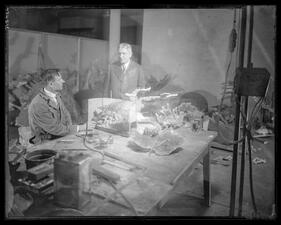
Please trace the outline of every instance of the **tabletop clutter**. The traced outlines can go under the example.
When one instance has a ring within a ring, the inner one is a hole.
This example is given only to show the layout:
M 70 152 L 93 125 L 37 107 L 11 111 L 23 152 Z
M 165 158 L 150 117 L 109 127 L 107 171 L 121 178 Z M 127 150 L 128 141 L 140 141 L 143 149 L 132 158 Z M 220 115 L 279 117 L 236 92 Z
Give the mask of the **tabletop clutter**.
M 26 168 L 25 175 L 18 179 L 18 183 L 28 188 L 34 195 L 50 199 L 60 206 L 74 208 L 80 210 L 90 201 L 89 195 L 99 196 L 111 201 L 115 201 L 122 205 L 131 208 L 137 214 L 145 211 L 144 207 L 153 197 L 142 202 L 136 200 L 133 207 L 126 197 L 120 194 L 120 189 L 126 191 L 127 186 L 131 183 L 136 171 L 139 175 L 139 179 L 147 180 L 144 167 L 121 156 L 108 151 L 113 146 L 117 152 L 119 143 L 115 143 L 116 136 L 121 136 L 127 139 L 127 146 L 131 151 L 146 154 L 149 158 L 153 154 L 158 157 L 167 157 L 177 153 L 184 141 L 184 137 L 177 132 L 178 128 L 183 128 L 192 134 L 199 134 L 206 131 L 206 123 L 208 119 L 205 115 L 189 102 L 185 102 L 177 105 L 170 103 L 167 99 L 177 98 L 177 94 L 164 95 L 139 98 L 132 98 L 130 102 L 122 100 L 96 108 L 92 114 L 92 120 L 96 122 L 96 129 L 82 131 L 70 137 L 65 137 L 52 141 L 53 145 L 43 144 L 39 149 L 35 146 L 25 157 Z M 128 192 L 132 202 L 136 193 Z M 158 186 L 169 190 L 169 185 Z M 149 180 L 150 186 L 155 181 Z M 115 196 L 119 191 L 119 197 Z M 144 108 L 149 109 L 145 112 Z

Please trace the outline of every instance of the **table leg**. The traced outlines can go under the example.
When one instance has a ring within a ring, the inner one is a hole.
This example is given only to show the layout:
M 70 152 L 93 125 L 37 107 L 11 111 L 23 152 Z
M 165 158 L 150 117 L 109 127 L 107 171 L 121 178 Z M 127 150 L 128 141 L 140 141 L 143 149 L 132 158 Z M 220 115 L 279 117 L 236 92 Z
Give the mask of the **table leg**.
M 211 204 L 211 190 L 210 173 L 210 158 L 209 145 L 208 147 L 208 151 L 206 155 L 204 156 L 203 161 L 203 182 L 204 196 L 205 204 L 208 206 L 212 205 Z

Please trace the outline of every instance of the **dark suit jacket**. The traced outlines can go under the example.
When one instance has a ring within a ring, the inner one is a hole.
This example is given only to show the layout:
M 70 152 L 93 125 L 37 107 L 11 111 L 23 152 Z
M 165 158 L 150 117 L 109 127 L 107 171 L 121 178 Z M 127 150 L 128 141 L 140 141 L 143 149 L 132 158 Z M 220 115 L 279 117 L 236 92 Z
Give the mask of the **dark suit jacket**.
M 129 93 L 133 91 L 137 88 L 144 88 L 145 86 L 145 80 L 143 71 L 140 65 L 135 62 L 131 60 L 125 73 L 122 72 L 120 62 L 116 62 L 110 65 L 109 71 L 109 75 L 106 81 L 105 86 L 105 97 L 110 97 L 110 93 L 112 92 L 112 98 L 126 99 L 125 94 L 125 93 Z

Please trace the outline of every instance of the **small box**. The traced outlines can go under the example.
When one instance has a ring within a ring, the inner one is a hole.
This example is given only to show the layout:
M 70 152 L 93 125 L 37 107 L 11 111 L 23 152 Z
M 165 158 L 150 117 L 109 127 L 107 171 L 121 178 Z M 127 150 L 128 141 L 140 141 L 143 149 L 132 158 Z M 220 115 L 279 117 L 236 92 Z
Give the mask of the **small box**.
M 90 186 L 91 179 L 92 163 L 92 158 L 88 155 L 84 153 L 70 153 L 67 155 L 61 155 L 55 159 L 54 164 L 54 186 L 55 190 L 54 197 L 55 203 L 62 206 L 67 207 L 78 209 L 82 208 L 90 201 L 89 196 L 84 194 L 84 190 L 85 191 L 89 190 Z
M 269 72 L 264 68 L 254 68 L 250 69 L 246 68 L 237 68 L 236 73 L 236 75 L 234 79 L 234 90 L 236 94 L 243 96 L 259 96 L 264 97 L 266 92 L 267 87 L 269 82 L 270 76 Z
M 27 170 L 27 174 L 29 179 L 34 182 L 41 180 L 43 178 L 48 176 L 48 175 L 53 173 L 53 164 L 49 163 L 50 162 L 47 162 L 40 164 L 37 166 L 31 168 Z

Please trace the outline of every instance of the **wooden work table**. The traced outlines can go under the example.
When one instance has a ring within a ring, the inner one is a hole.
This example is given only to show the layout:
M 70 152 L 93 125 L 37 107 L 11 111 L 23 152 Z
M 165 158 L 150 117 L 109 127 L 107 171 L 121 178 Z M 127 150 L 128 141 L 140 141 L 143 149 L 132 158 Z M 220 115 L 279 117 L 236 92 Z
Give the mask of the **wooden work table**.
M 182 150 L 173 153 L 167 156 L 160 156 L 153 153 L 143 152 L 138 152 L 134 151 L 128 147 L 129 138 L 116 135 L 112 135 L 113 143 L 102 149 L 107 153 L 116 155 L 131 163 L 139 165 L 143 169 L 128 171 L 121 168 L 116 168 L 111 165 L 104 165 L 109 169 L 120 175 L 121 179 L 116 186 L 122 191 L 122 194 L 128 198 L 136 210 L 138 215 L 150 215 L 156 207 L 162 207 L 167 200 L 170 193 L 181 178 L 190 174 L 195 166 L 203 159 L 203 176 L 204 198 L 206 205 L 210 206 L 211 200 L 210 163 L 209 146 L 212 141 L 216 137 L 217 133 L 212 131 L 200 131 L 195 133 L 185 128 L 180 128 L 175 131 L 184 138 L 184 142 L 181 146 Z M 29 152 L 40 149 L 52 149 L 58 152 L 72 151 L 72 149 L 79 149 L 88 153 L 89 152 L 94 159 L 102 160 L 101 154 L 88 150 L 83 144 L 83 137 L 73 134 L 56 140 L 50 141 L 40 145 L 34 146 L 28 150 Z M 91 203 L 82 210 L 83 214 L 89 216 L 96 216 L 96 208 L 98 204 L 101 204 L 102 200 L 91 196 Z M 107 206 L 103 206 L 103 211 L 107 211 L 103 215 L 111 216 L 112 215 L 128 215 L 124 211 L 124 207 L 116 205 L 117 209 L 113 212 L 108 211 L 109 207 L 107 202 Z M 123 200 L 120 195 L 116 194 L 113 199 L 115 198 L 117 203 Z M 97 131 L 99 135 L 111 135 L 102 131 Z M 113 160 L 108 157 L 105 157 L 106 160 Z M 87 146 L 92 146 L 88 142 Z M 135 214 L 131 210 L 131 215 Z

